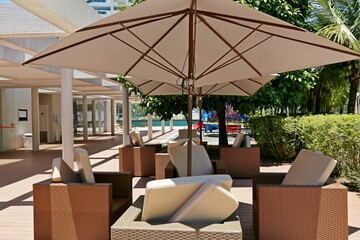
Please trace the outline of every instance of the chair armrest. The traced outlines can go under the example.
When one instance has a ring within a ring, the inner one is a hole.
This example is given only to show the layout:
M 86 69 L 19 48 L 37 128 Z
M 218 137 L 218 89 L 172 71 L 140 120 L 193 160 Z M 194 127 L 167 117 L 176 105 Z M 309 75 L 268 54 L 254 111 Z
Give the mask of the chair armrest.
M 132 182 L 133 174 L 129 172 L 94 172 L 95 182 L 98 183 L 111 183 L 112 185 L 112 191 L 113 197 L 118 198 L 123 198 L 123 197 L 132 199 Z
M 221 160 L 212 160 L 211 162 L 213 166 L 214 170 L 215 173 L 218 174 L 227 174 L 227 169 L 225 163 Z
M 69 184 L 57 183 L 48 183 L 33 184 L 34 234 L 35 239 L 110 239 L 110 228 L 112 193 L 112 184 L 91 184 L 73 183 Z
M 253 182 L 253 199 L 256 199 L 256 190 L 258 185 L 261 184 L 269 184 L 274 185 L 272 184 L 280 185 L 282 182 L 286 174 L 287 173 L 260 173 L 258 174 L 254 174 L 252 178 Z
M 166 152 L 166 148 L 163 148 L 162 144 L 145 144 L 145 147 L 155 147 L 155 151 L 156 153 L 161 152 L 165 149 Z
M 155 175 L 156 179 L 158 179 L 173 178 L 174 176 L 175 168 L 173 164 L 170 159 L 169 153 L 158 153 L 156 154 L 155 155 Z

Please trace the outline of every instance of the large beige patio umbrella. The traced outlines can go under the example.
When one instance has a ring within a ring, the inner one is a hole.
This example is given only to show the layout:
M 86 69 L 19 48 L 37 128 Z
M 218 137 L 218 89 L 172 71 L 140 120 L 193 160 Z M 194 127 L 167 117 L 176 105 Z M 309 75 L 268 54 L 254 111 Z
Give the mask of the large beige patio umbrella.
M 250 78 L 222 83 L 207 85 L 200 87 L 194 87 L 192 94 L 198 97 L 199 101 L 199 109 L 201 113 L 202 105 L 202 97 L 210 95 L 217 95 L 240 96 L 250 96 L 275 77 L 278 75 L 276 74 L 273 74 L 262 77 Z M 182 84 L 175 84 L 150 80 L 135 79 L 131 78 L 130 80 L 144 95 L 148 96 L 175 95 L 186 94 L 186 90 L 184 91 Z M 200 113 L 200 129 L 202 129 L 201 115 Z M 202 134 L 200 130 L 200 143 L 202 141 Z
M 241 79 L 265 76 L 272 73 L 278 73 L 339 62 L 357 59 L 360 55 L 346 48 L 324 39 L 295 26 L 242 5 L 230 0 L 147 0 L 142 3 L 106 18 L 77 31 L 60 41 L 25 63 L 29 64 L 55 66 L 83 70 L 113 73 L 141 79 L 148 79 L 175 84 L 183 80 L 187 88 L 189 100 L 189 116 L 190 120 L 192 106 L 191 99 L 193 86 L 199 87 L 216 83 L 233 81 Z M 189 144 L 188 167 L 191 168 L 191 144 Z M 191 129 L 191 120 L 189 122 L 189 134 Z M 188 134 L 190 143 L 192 135 Z

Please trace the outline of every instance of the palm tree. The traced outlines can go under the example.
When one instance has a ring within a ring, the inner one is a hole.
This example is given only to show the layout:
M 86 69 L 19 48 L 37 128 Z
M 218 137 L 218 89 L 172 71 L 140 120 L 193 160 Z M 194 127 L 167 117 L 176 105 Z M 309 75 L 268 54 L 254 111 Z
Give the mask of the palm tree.
M 319 27 L 318 34 L 322 36 L 360 53 L 360 5 L 359 0 L 311 0 L 310 2 L 314 8 L 312 21 Z M 345 69 L 350 72 L 348 74 L 348 79 L 350 83 L 349 99 L 348 104 L 348 113 L 354 113 L 356 97 L 359 85 L 360 73 L 360 65 L 359 61 L 352 61 L 345 65 L 347 65 Z

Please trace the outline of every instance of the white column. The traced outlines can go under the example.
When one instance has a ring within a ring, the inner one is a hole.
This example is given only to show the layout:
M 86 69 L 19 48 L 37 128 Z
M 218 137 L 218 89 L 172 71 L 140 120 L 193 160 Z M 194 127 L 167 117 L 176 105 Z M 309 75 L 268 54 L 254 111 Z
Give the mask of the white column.
M 92 134 L 95 135 L 96 133 L 96 101 L 94 100 L 92 100 Z
M 153 133 L 152 120 L 152 115 L 150 114 L 147 115 L 148 121 L 148 138 L 149 140 L 152 139 L 153 135 L 152 137 Z
M 114 136 L 115 134 L 115 100 L 113 99 L 112 98 L 110 103 L 111 107 L 110 105 L 111 117 L 111 122 L 110 120 L 111 124 L 110 122 L 111 126 L 111 135 Z
M 122 105 L 123 123 L 123 145 L 128 145 L 130 144 L 129 133 L 129 102 L 128 93 L 128 89 L 123 86 L 122 89 Z
M 39 111 L 39 99 L 38 88 L 31 88 L 31 95 L 32 115 L 32 147 L 33 151 L 39 151 L 40 139 L 40 129 L 39 116 L 40 112 Z
M 132 104 L 129 100 L 129 131 L 133 130 L 132 129 Z
M 165 122 L 163 119 L 161 122 L 161 133 L 164 134 L 165 134 Z
M 106 132 L 110 132 L 111 130 L 111 105 L 110 100 L 106 100 L 105 102 L 104 100 L 104 131 Z
M 170 122 L 170 131 L 174 130 L 173 129 L 173 119 L 171 117 Z
M 74 145 L 73 132 L 73 96 L 72 91 L 73 73 L 73 69 L 61 68 L 60 72 L 61 78 L 61 104 L 62 126 L 62 155 L 65 162 L 72 168 L 74 168 L 74 160 L 73 149 Z
M 83 121 L 83 140 L 88 140 L 88 118 L 87 114 L 88 116 L 87 100 L 87 96 L 85 95 L 83 95 L 82 101 L 82 105 Z
M 99 106 L 97 110 L 98 110 L 98 132 L 101 133 L 102 129 L 102 125 L 101 110 L 101 102 L 98 103 Z

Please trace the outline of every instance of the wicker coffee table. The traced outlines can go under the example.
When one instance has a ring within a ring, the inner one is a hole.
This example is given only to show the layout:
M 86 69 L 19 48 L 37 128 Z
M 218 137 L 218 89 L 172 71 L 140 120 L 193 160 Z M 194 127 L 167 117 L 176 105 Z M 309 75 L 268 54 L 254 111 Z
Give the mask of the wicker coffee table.
M 168 240 L 189 239 L 222 239 L 226 240 L 235 239 L 242 239 L 242 230 L 239 218 L 235 213 L 232 215 L 221 224 L 200 224 L 164 223 L 152 223 L 140 221 L 142 208 L 144 200 L 144 196 L 140 196 L 129 208 L 111 227 L 111 239 L 141 239 L 164 239 Z

